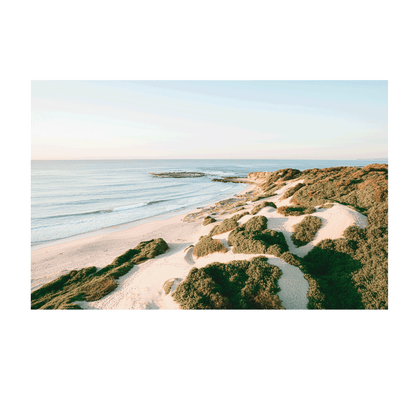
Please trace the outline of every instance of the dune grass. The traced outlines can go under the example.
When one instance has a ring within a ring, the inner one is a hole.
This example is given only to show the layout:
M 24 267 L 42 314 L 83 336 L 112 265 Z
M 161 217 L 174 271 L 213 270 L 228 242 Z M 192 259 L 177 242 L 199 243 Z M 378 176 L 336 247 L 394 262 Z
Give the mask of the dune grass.
M 280 214 L 286 216 L 295 216 L 308 215 L 313 213 L 317 211 L 314 207 L 300 206 L 280 206 L 282 207 L 278 207 L 276 211 Z
M 263 194 L 259 195 L 256 196 L 251 198 L 251 202 L 255 202 L 261 199 L 269 198 L 275 196 L 275 192 L 274 191 L 270 191 Z
M 303 183 L 299 183 L 293 187 L 289 188 L 281 198 L 282 200 L 288 198 L 292 196 L 300 189 L 306 185 Z
M 74 301 L 95 301 L 100 299 L 110 293 L 116 288 L 118 284 L 116 280 L 130 271 L 135 265 L 140 264 L 167 251 L 169 247 L 163 239 L 159 238 L 148 241 L 142 242 L 133 249 L 131 249 L 115 259 L 111 264 L 97 271 L 96 267 L 90 267 L 79 270 L 74 270 L 68 273 L 32 292 L 31 297 L 31 309 L 82 309 Z
M 268 254 L 278 257 L 286 251 L 288 251 L 288 246 L 283 234 L 276 231 L 267 229 L 267 218 L 263 216 L 257 216 L 252 218 L 242 226 L 237 228 L 231 232 L 228 238 L 228 244 L 233 247 L 233 253 L 254 254 Z
M 229 214 L 235 214 L 237 212 L 241 211 L 245 209 L 242 205 L 241 207 L 236 208 L 230 211 Z
M 270 189 L 274 186 L 280 186 L 281 188 L 283 182 L 298 178 L 302 175 L 302 172 L 296 169 L 287 168 L 285 169 L 281 169 L 274 172 L 270 174 L 265 182 L 261 185 L 264 190 Z
M 210 231 L 209 236 L 211 237 L 215 235 L 221 234 L 232 230 L 238 226 L 238 224 L 236 220 L 232 218 L 228 218 L 230 219 L 226 219 L 219 224 L 217 225 Z
M 210 216 L 206 216 L 208 217 L 205 217 L 203 221 L 203 225 L 205 226 L 214 222 L 216 222 L 216 219 L 215 219 Z
M 239 214 L 234 215 L 231 219 L 237 221 L 238 221 L 244 216 L 249 214 L 249 212 L 247 211 L 244 212 Z
M 336 202 L 355 207 L 358 211 L 364 214 L 372 207 L 378 204 L 387 202 L 387 186 L 388 170 L 386 165 L 377 165 L 373 164 L 363 168 L 351 167 L 343 167 L 323 169 L 315 169 L 304 172 L 305 176 L 305 186 L 298 190 L 295 197 L 295 202 L 303 205 L 314 206 Z
M 262 209 L 268 206 L 275 208 L 276 208 L 276 206 L 273 202 L 269 201 L 265 201 L 260 204 L 256 205 L 251 211 L 250 214 L 253 215 L 257 214 Z
M 264 188 L 264 192 L 267 194 L 272 193 L 273 195 L 274 196 L 276 192 L 277 191 L 286 185 L 286 182 L 278 181 L 280 182 L 269 184 L 270 185 L 261 186 Z
M 209 236 L 202 236 L 198 242 L 195 246 L 193 251 L 193 255 L 197 258 L 206 256 L 215 252 L 221 252 L 225 253 L 229 250 L 217 239 L 213 239 Z
M 268 264 L 266 257 L 255 257 L 249 260 L 233 261 L 227 264 L 216 262 L 199 269 L 192 268 L 187 277 L 177 288 L 172 296 L 182 309 L 284 309 L 278 296 L 279 289 L 278 280 L 282 273 L 278 267 Z
M 318 208 L 325 209 L 329 209 L 333 207 L 335 205 L 332 203 L 327 203 Z
M 322 221 L 320 218 L 313 216 L 306 216 L 302 221 L 294 226 L 294 232 L 291 237 L 293 242 L 296 247 L 300 247 L 307 244 L 313 240 L 317 232 L 322 225 Z

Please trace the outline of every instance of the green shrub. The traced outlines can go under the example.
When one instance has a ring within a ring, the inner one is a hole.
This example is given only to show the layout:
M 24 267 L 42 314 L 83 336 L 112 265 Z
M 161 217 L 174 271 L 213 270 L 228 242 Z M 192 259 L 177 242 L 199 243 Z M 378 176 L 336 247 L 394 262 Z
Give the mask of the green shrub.
M 217 225 L 210 231 L 209 236 L 211 237 L 215 235 L 221 234 L 232 230 L 238 226 L 238 224 L 236 220 L 232 218 L 228 218 L 230 219 L 226 219 L 219 224 Z
M 216 220 L 210 216 L 208 216 L 204 218 L 203 225 L 205 226 L 214 222 L 216 222 Z
M 313 213 L 317 211 L 314 207 L 298 206 L 280 206 L 282 207 L 278 207 L 276 211 L 280 214 L 286 216 L 295 216 L 308 215 Z
M 262 203 L 255 206 L 250 213 L 252 215 L 254 215 L 258 213 L 262 209 L 268 206 L 276 208 L 276 206 L 273 202 L 267 201 L 262 202 Z
M 153 240 L 142 242 L 133 249 L 129 250 L 122 255 L 118 257 L 109 265 L 98 271 L 96 267 L 90 267 L 79 270 L 74 270 L 62 276 L 34 291 L 31 295 L 31 309 L 82 309 L 73 301 L 97 301 L 113 291 L 118 286 L 116 279 L 124 275 L 133 268 L 134 264 L 139 264 L 149 259 L 166 252 L 169 247 L 163 239 L 159 238 Z
M 197 258 L 205 256 L 215 252 L 220 252 L 227 253 L 227 248 L 218 240 L 214 240 L 209 236 L 202 236 L 194 248 L 193 253 Z
M 237 221 L 238 221 L 244 216 L 249 214 L 249 212 L 247 211 L 244 212 L 239 214 L 234 215 L 231 219 Z
M 276 192 L 277 191 L 286 185 L 286 182 L 280 182 L 276 183 L 273 183 L 270 185 L 264 187 L 264 192 L 267 194 L 271 194 L 274 196 Z
M 322 224 L 322 220 L 320 218 L 313 216 L 306 216 L 302 221 L 294 226 L 294 232 L 291 237 L 292 240 L 295 246 L 298 247 L 305 245 L 312 241 Z
M 323 205 L 319 208 L 324 209 L 329 209 L 333 207 L 335 205 L 332 203 L 328 203 Z
M 285 199 L 290 197 L 295 194 L 298 190 L 305 186 L 304 183 L 298 183 L 297 185 L 288 189 L 282 197 L 281 199 Z
M 293 254 L 288 251 L 287 251 L 280 255 L 280 258 L 284 261 L 289 264 L 297 267 L 301 266 L 301 262 L 299 261 L 299 257 Z
M 267 225 L 267 218 L 263 216 L 257 216 L 252 218 L 242 226 L 237 228 L 231 232 L 228 238 L 228 244 L 233 247 L 233 253 L 256 254 L 268 254 L 278 257 L 283 253 L 288 250 L 288 246 L 283 234 L 273 230 L 266 229 Z
M 313 206 L 322 205 L 328 202 L 336 202 L 347 205 L 351 205 L 360 212 L 364 213 L 375 205 L 381 203 L 387 202 L 388 195 L 387 188 L 387 178 L 388 172 L 385 166 L 378 167 L 374 165 L 373 167 L 363 168 L 340 167 L 332 170 L 326 169 L 316 170 L 313 176 L 310 171 L 305 177 L 305 186 L 296 193 L 296 200 L 301 204 L 309 206 Z
M 240 211 L 246 209 L 243 207 L 240 207 L 236 208 L 230 211 L 229 214 L 233 214 Z
M 388 309 L 388 232 L 386 227 L 380 226 L 376 223 L 371 224 L 364 230 L 355 226 L 347 228 L 344 233 L 344 237 L 348 239 L 354 248 L 352 255 L 354 259 L 361 263 L 361 268 L 352 274 L 352 279 L 356 287 L 362 298 L 363 303 L 366 309 Z
M 261 199 L 269 198 L 275 196 L 275 193 L 273 192 L 268 192 L 261 195 L 256 196 L 250 199 L 253 202 L 255 202 Z
M 267 179 L 262 185 L 262 187 L 266 189 L 274 185 L 278 185 L 282 183 L 282 181 L 288 181 L 299 177 L 302 173 L 302 172 L 296 169 L 286 168 L 288 169 L 281 169 L 270 174 Z
M 261 257 L 256 257 L 248 261 L 244 260 L 234 261 L 226 264 L 216 262 L 199 269 L 192 268 L 187 277 L 177 288 L 172 296 L 182 309 L 284 309 L 278 296 L 279 287 L 278 280 L 282 273 L 279 268 L 267 263 L 267 258 Z
M 328 240 L 321 241 L 301 260 L 304 271 L 308 276 L 308 283 L 313 282 L 318 296 L 318 307 L 324 309 L 362 309 L 365 307 L 363 303 L 362 298 L 356 286 L 351 278 L 351 274 L 360 269 L 361 263 L 353 257 L 354 250 L 347 240 Z M 308 308 L 317 308 L 313 299 Z

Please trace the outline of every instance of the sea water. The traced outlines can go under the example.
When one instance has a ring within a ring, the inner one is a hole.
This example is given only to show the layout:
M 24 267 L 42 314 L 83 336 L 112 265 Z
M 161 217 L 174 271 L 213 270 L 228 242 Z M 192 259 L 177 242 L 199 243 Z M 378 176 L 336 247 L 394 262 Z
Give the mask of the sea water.
M 216 182 L 211 179 L 229 176 L 246 176 L 249 172 L 264 171 L 272 172 L 284 168 L 304 169 L 343 166 L 364 166 L 375 162 L 371 160 L 233 160 L 215 159 L 217 160 L 79 160 L 31 161 L 31 241 L 33 245 L 75 236 L 113 226 L 129 223 L 167 213 L 174 213 L 185 209 L 189 210 L 231 197 L 245 189 L 246 184 Z M 149 175 L 164 172 L 202 172 L 207 176 L 191 178 L 163 178 Z M 387 163 L 386 159 L 376 163 Z

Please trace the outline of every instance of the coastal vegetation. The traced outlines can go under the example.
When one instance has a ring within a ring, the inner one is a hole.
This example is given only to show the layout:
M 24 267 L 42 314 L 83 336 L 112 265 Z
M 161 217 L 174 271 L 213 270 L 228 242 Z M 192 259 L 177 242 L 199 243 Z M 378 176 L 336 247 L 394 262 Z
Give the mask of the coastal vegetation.
M 299 183 L 293 187 L 289 188 L 281 198 L 282 200 L 285 199 L 286 199 L 292 196 L 300 189 L 305 186 L 304 183 Z
M 313 213 L 317 210 L 313 207 L 301 206 L 282 206 L 277 208 L 277 212 L 282 215 L 287 216 L 295 216 L 308 215 Z
M 229 214 L 233 214 L 237 212 L 241 211 L 245 209 L 242 205 L 241 207 L 236 208 L 230 211 Z
M 378 165 L 374 164 L 363 168 L 351 167 L 344 167 L 320 169 L 313 169 L 305 171 L 304 175 L 307 179 L 303 188 L 299 190 L 291 201 L 297 205 L 316 206 L 336 202 L 354 207 L 359 212 L 366 214 L 369 209 L 376 205 L 387 203 L 387 186 L 388 174 L 387 165 Z
M 362 167 L 340 167 L 321 169 L 310 169 L 303 172 L 293 169 L 284 169 L 271 173 L 260 186 L 263 190 L 263 194 L 277 190 L 286 185 L 289 180 L 302 179 L 303 183 L 291 188 L 284 194 L 285 198 L 291 197 L 291 206 L 277 207 L 277 212 L 285 216 L 309 215 L 316 212 L 315 206 L 326 209 L 332 208 L 336 202 L 345 205 L 361 213 L 367 217 L 368 226 L 364 229 L 354 226 L 346 229 L 342 239 L 323 240 L 303 258 L 297 256 L 282 248 L 273 253 L 288 263 L 300 268 L 309 284 L 308 299 L 308 309 L 388 309 L 388 166 L 380 163 Z M 263 220 L 249 223 L 252 219 L 242 227 L 235 227 L 230 234 L 228 241 L 234 252 L 269 254 L 265 245 L 261 243 L 266 227 Z M 291 240 L 299 246 L 311 241 L 321 225 L 317 217 L 309 216 L 298 224 Z M 257 214 L 260 204 L 254 208 Z
M 286 185 L 286 182 L 279 182 L 281 183 L 273 184 L 272 184 L 264 188 L 264 192 L 267 194 L 268 194 L 272 193 L 273 195 L 274 196 L 276 192 Z
M 247 211 L 244 212 L 239 214 L 234 215 L 231 219 L 236 220 L 234 221 L 239 221 L 242 217 L 249 214 L 249 212 Z
M 278 267 L 267 263 L 267 258 L 260 256 L 247 260 L 241 260 L 224 263 L 214 262 L 202 268 L 193 268 L 183 282 L 177 288 L 172 295 L 174 299 L 182 309 L 284 309 L 278 296 L 279 289 L 278 280 L 282 273 Z
M 209 234 L 210 237 L 230 231 L 237 227 L 238 225 L 237 221 L 233 218 L 228 218 L 230 219 L 226 219 L 212 229 Z
M 314 293 L 312 297 L 310 293 L 308 308 L 325 309 L 364 309 L 365 305 L 352 278 L 352 274 L 358 271 L 362 264 L 354 258 L 354 247 L 348 240 L 342 239 L 333 240 L 327 239 L 322 241 L 307 254 L 301 261 L 304 271 L 308 276 L 308 282 L 314 281 Z
M 209 236 L 202 236 L 194 248 L 193 253 L 197 258 L 205 256 L 211 254 L 215 252 L 220 252 L 227 253 L 227 248 L 219 240 L 213 239 Z
M 258 213 L 262 209 L 268 206 L 275 208 L 276 208 L 276 206 L 273 202 L 269 201 L 265 201 L 255 206 L 250 213 L 252 215 L 254 215 Z
M 159 255 L 167 251 L 169 247 L 163 239 L 159 238 L 148 241 L 142 242 L 133 249 L 129 250 L 115 259 L 111 264 L 99 270 L 94 266 L 77 270 L 73 270 L 36 290 L 31 295 L 31 309 L 83 309 L 74 301 L 95 301 L 100 299 L 110 293 L 118 286 L 117 279 L 130 271 L 133 267 Z
M 335 205 L 332 203 L 329 203 L 325 204 L 319 207 L 321 209 L 329 209 L 333 207 Z
M 287 243 L 282 233 L 272 230 L 267 229 L 267 218 L 263 216 L 255 216 L 248 221 L 242 226 L 238 227 L 230 233 L 228 240 L 228 244 L 233 247 L 233 253 L 256 254 L 268 254 L 278 257 L 283 253 L 289 250 Z
M 322 224 L 322 220 L 318 217 L 312 216 L 306 216 L 302 221 L 294 226 L 294 232 L 291 237 L 292 240 L 295 246 L 298 247 L 305 245 L 312 241 Z
M 271 191 L 251 198 L 251 202 L 255 202 L 261 199 L 269 198 L 275 196 L 275 192 L 273 191 Z
M 204 218 L 203 225 L 205 226 L 211 223 L 216 222 L 216 219 L 215 219 L 210 216 L 208 216 Z
M 304 179 L 304 184 L 291 199 L 295 206 L 278 208 L 278 212 L 290 216 L 296 207 L 306 214 L 305 206 L 311 209 L 319 205 L 323 208 L 331 208 L 335 202 L 344 204 L 367 216 L 368 226 L 364 229 L 354 226 L 344 230 L 343 239 L 323 240 L 303 258 L 297 258 L 309 284 L 308 299 L 308 309 L 388 309 L 388 167 L 384 164 L 373 164 L 362 168 L 354 167 L 340 167 L 321 169 L 309 169 L 297 177 Z
M 301 171 L 296 169 L 287 168 L 285 169 L 281 169 L 274 172 L 270 174 L 267 179 L 259 186 L 266 192 L 274 187 L 279 187 L 278 189 L 284 186 L 285 182 L 290 180 L 297 179 L 302 173 Z

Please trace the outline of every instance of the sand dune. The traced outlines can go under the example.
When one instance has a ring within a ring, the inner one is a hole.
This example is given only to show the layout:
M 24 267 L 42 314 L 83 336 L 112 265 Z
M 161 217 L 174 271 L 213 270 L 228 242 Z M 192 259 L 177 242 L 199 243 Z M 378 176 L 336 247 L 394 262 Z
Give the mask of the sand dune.
M 119 279 L 118 286 L 114 291 L 98 301 L 90 302 L 76 302 L 84 309 L 179 309 L 179 305 L 173 299 L 171 294 L 180 282 L 184 280 L 193 267 L 201 268 L 213 262 L 227 263 L 233 260 L 250 260 L 254 254 L 234 254 L 228 244 L 228 232 L 215 236 L 227 249 L 227 253 L 214 253 L 204 257 L 196 258 L 192 253 L 201 235 L 207 235 L 218 222 L 203 226 L 202 219 L 192 222 L 182 222 L 183 214 L 165 221 L 155 221 L 117 232 L 85 238 L 32 251 L 32 291 L 70 270 L 91 266 L 103 267 L 112 262 L 114 258 L 141 242 L 160 237 L 168 243 L 170 249 L 163 254 L 134 267 L 129 273 Z M 291 239 L 294 226 L 306 216 L 282 216 L 272 207 L 265 207 L 256 215 L 264 215 L 268 220 L 268 228 L 283 233 L 288 244 L 290 252 L 303 257 L 320 241 L 327 238 L 341 238 L 344 230 L 354 224 L 362 228 L 367 226 L 366 217 L 342 204 L 335 204 L 331 209 L 319 209 L 311 215 L 321 218 L 323 223 L 312 242 L 299 248 L 295 247 Z M 279 267 L 283 274 L 279 280 L 280 291 L 279 296 L 285 309 L 307 309 L 307 293 L 309 286 L 300 269 L 270 255 L 266 255 L 269 263 Z M 290 205 L 290 198 L 281 199 L 285 192 L 303 181 L 293 180 L 276 192 L 274 196 L 254 203 L 247 203 L 248 209 L 264 201 L 274 202 L 277 207 Z M 176 279 L 170 293 L 166 295 L 162 285 L 170 279 Z M 245 215 L 239 220 L 239 225 L 245 224 L 253 215 Z M 232 218 L 231 214 L 216 216 L 217 220 Z M 254 189 L 252 184 L 250 190 Z

